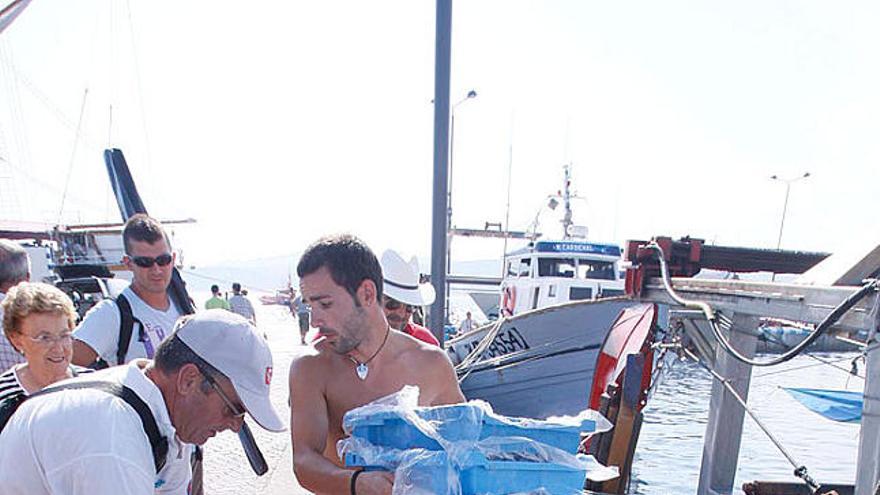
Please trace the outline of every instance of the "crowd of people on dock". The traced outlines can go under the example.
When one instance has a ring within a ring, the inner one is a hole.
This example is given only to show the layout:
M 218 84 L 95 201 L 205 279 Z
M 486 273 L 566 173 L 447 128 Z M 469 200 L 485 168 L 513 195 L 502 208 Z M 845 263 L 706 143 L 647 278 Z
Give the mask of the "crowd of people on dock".
M 28 253 L 13 242 L 0 240 L 0 450 L 0 492 L 7 494 L 203 494 L 200 445 L 223 430 L 240 431 L 246 414 L 267 431 L 282 432 L 288 428 L 269 398 L 274 359 L 263 332 L 258 331 L 255 311 L 240 284 L 232 284 L 232 297 L 224 297 L 216 284 L 204 309 L 190 315 L 169 296 L 175 258 L 162 224 L 147 215 L 135 215 L 124 225 L 124 265 L 132 273 L 131 283 L 120 295 L 98 302 L 77 325 L 77 313 L 69 296 L 50 284 L 30 282 Z M 305 343 L 310 328 L 317 329 L 307 350 L 293 360 L 288 375 L 293 474 L 304 488 L 315 493 L 391 494 L 392 473 L 346 469 L 336 453 L 336 442 L 343 437 L 342 416 L 348 411 L 399 391 L 405 385 L 419 386 L 421 406 L 463 402 L 452 364 L 432 333 L 415 321 L 420 307 L 434 302 L 434 288 L 420 277 L 417 260 L 389 250 L 379 259 L 363 241 L 347 234 L 321 238 L 308 247 L 296 266 L 301 288 L 290 309 L 298 318 L 301 343 Z

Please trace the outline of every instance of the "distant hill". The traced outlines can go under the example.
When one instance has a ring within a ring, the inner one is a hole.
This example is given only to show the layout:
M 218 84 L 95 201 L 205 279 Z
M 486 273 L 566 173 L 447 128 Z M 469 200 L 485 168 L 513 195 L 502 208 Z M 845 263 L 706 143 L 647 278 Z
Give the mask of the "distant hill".
M 287 256 L 280 256 L 185 268 L 182 274 L 189 290 L 196 292 L 209 292 L 212 284 L 218 284 L 224 292 L 230 290 L 232 282 L 239 282 L 245 288 L 252 292 L 272 293 L 275 289 L 286 287 L 289 280 L 295 287 L 299 284 L 295 272 L 295 263 L 299 260 L 300 253 Z M 501 260 L 453 261 L 453 273 L 458 274 L 496 276 L 500 274 Z M 423 272 L 431 271 L 429 264 L 424 264 L 420 267 Z

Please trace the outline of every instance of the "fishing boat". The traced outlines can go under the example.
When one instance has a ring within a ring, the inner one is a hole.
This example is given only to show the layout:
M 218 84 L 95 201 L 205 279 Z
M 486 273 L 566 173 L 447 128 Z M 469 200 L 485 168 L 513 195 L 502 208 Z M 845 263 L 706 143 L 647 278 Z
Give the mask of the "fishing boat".
M 624 310 L 635 304 L 623 296 L 624 280 L 620 275 L 621 249 L 618 245 L 587 241 L 585 227 L 575 225 L 572 220 L 571 165 L 564 168 L 564 185 L 558 197 L 564 207 L 562 239 L 554 240 L 531 240 L 526 247 L 506 254 L 500 296 L 501 319 L 448 340 L 445 347 L 459 374 L 461 388 L 468 399 L 485 399 L 499 412 L 506 415 L 542 418 L 555 415 L 571 415 L 587 409 L 597 361 L 602 345 L 612 326 Z M 554 208 L 560 204 L 556 197 L 551 197 L 550 207 Z

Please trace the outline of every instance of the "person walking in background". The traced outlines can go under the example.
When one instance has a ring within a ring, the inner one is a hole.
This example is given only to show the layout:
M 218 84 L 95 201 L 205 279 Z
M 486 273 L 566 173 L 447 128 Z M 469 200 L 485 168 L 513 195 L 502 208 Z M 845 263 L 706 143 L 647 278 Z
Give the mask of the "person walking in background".
M 4 298 L 6 293 L 14 286 L 30 279 L 30 263 L 27 252 L 19 245 L 7 240 L 0 239 L 0 303 Z M 11 344 L 3 331 L 0 335 L 0 374 L 13 366 L 26 362 L 25 358 Z M 0 306 L 0 322 L 2 322 L 4 313 Z
M 308 305 L 304 303 L 302 296 L 298 295 L 293 300 L 291 305 L 292 312 L 294 312 L 298 321 L 299 328 L 301 339 L 301 344 L 305 345 L 306 342 L 305 337 L 310 327 L 310 314 Z
M 211 286 L 212 297 L 206 301 L 205 306 L 206 309 L 220 309 L 231 310 L 230 303 L 226 299 L 221 296 L 219 286 L 215 284 Z
M 420 278 L 417 258 L 413 256 L 408 263 L 397 251 L 387 250 L 383 254 L 381 260 L 384 287 L 383 300 L 383 310 L 389 325 L 396 330 L 401 331 L 415 338 L 440 347 L 439 342 L 428 329 L 411 321 L 416 307 L 433 304 L 436 294 L 433 286 Z
M 250 301 L 242 292 L 241 284 L 237 282 L 232 284 L 233 296 L 229 298 L 228 302 L 230 306 L 230 310 L 235 313 L 240 315 L 249 320 L 252 324 L 256 324 L 256 317 L 254 307 Z
M 469 332 L 476 327 L 474 322 L 472 318 L 472 313 L 469 311 L 466 312 L 466 317 L 460 324 L 458 329 L 458 333 L 461 334 Z

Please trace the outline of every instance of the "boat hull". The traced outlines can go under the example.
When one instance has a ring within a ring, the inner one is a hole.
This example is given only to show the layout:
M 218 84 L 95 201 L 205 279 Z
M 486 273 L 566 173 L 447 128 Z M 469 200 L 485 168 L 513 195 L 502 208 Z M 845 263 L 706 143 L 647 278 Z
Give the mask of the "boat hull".
M 608 331 L 621 311 L 637 303 L 624 298 L 570 302 L 520 314 L 504 321 L 482 355 L 465 368 L 459 370 L 462 390 L 468 399 L 481 399 L 490 403 L 496 411 L 504 415 L 541 418 L 556 415 L 573 415 L 587 408 L 598 354 Z M 461 363 L 492 329 L 492 325 L 479 328 L 447 342 L 447 351 L 455 364 Z

